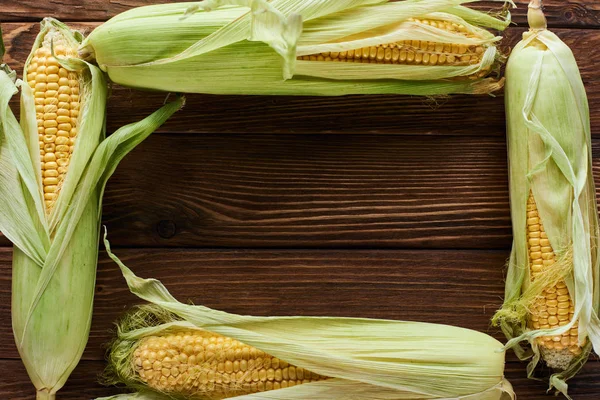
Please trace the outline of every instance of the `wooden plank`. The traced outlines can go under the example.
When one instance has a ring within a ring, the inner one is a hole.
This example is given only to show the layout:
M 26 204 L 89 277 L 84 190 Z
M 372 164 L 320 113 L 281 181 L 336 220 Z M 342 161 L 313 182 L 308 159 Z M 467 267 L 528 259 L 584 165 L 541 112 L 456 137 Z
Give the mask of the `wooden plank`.
M 505 142 L 503 138 L 421 137 L 384 136 L 232 135 L 157 135 L 152 136 L 125 159 L 109 183 L 105 198 L 103 223 L 107 225 L 114 245 L 125 247 L 327 248 L 509 249 L 511 241 Z M 596 179 L 600 179 L 600 140 L 593 141 Z M 4 238 L 0 245 L 9 245 Z
M 49 2 L 41 2 L 34 0 L 4 0 L 3 8 L 0 12 L 0 21 L 35 21 L 47 16 L 51 16 L 66 21 L 104 21 L 117 14 L 135 7 L 173 2 L 172 0 L 123 0 L 119 1 L 97 0 L 57 0 Z M 569 0 L 558 2 L 546 1 L 545 10 L 550 26 L 557 27 L 590 27 L 600 26 L 600 5 L 594 0 Z M 513 21 L 520 25 L 526 24 L 526 19 L 528 0 L 517 0 L 516 3 L 519 8 L 511 10 Z M 497 2 L 483 1 L 468 6 L 486 11 L 499 9 L 501 5 Z
M 485 248 L 505 249 L 510 246 L 511 232 L 509 215 L 505 141 L 501 138 L 472 139 L 457 137 L 344 136 L 154 135 L 126 158 L 109 184 L 105 199 L 104 220 L 116 245 L 140 247 L 150 246 L 320 248 L 330 247 Z
M 97 377 L 103 370 L 105 364 L 100 361 L 82 361 L 77 367 L 58 396 L 62 400 L 71 400 L 92 399 L 102 396 L 108 396 L 125 392 L 125 390 L 114 387 L 104 387 L 99 384 Z M 25 369 L 19 360 L 0 360 L 0 369 L 6 373 L 0 383 L 0 393 L 7 398 L 13 400 L 31 400 L 36 393 L 27 376 Z M 545 393 L 547 389 L 547 383 L 530 380 L 525 378 L 525 363 L 509 362 L 506 366 L 506 376 L 511 382 L 519 399 L 534 400 L 548 400 L 554 398 L 550 395 Z M 569 381 L 569 394 L 578 400 L 597 400 L 600 389 L 600 382 L 597 378 L 600 374 L 600 363 L 591 360 L 576 377 Z
M 507 251 L 317 251 L 252 251 L 248 250 L 210 251 L 175 249 L 116 249 L 117 255 L 140 276 L 160 279 L 178 299 L 234 313 L 260 315 L 300 315 L 386 318 L 452 324 L 482 331 L 502 337 L 498 329 L 489 327 L 489 319 L 501 304 L 503 293 L 503 266 L 508 255 Z M 129 292 L 117 266 L 102 253 L 99 265 L 93 323 L 85 359 L 104 360 L 104 344 L 110 340 L 113 324 L 128 307 L 142 302 Z M 0 358 L 17 358 L 10 324 L 10 250 L 1 247 L 0 254 Z
M 454 96 L 435 100 L 405 96 L 347 96 L 341 98 L 189 95 L 186 107 L 161 128 L 161 132 L 228 133 L 269 133 L 296 134 L 335 133 L 344 134 L 361 133 L 400 134 L 504 136 L 504 108 L 502 96 Z M 572 47 L 581 64 L 582 75 L 587 85 L 590 99 L 593 131 L 600 132 L 600 89 L 600 71 L 596 66 L 595 60 L 600 59 L 600 30 L 558 30 L 559 35 Z M 127 123 L 137 121 L 155 110 L 164 103 L 165 93 L 147 93 L 116 87 L 109 102 L 108 118 L 108 128 L 110 132 Z M 10 23 L 3 25 L 8 51 L 6 62 L 16 70 L 21 71 L 38 30 L 37 23 Z M 507 33 L 506 48 L 514 45 L 519 39 L 522 29 L 512 29 Z M 95 24 L 75 23 L 74 27 L 89 31 Z
M 158 135 L 152 136 L 125 159 L 109 183 L 105 198 L 103 223 L 108 226 L 114 246 L 135 247 L 152 247 L 353 248 L 455 248 L 508 249 L 511 243 L 505 142 L 499 138 L 483 138 L 476 140 L 458 137 L 344 136 L 212 135 Z M 596 178 L 600 178 L 600 142 L 596 140 L 593 145 Z

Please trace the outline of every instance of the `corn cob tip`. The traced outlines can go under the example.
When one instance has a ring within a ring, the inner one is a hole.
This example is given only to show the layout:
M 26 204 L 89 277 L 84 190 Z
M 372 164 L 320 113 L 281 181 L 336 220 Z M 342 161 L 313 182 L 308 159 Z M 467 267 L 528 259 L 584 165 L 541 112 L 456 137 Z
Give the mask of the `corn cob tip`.
M 38 390 L 36 393 L 36 400 L 54 400 L 57 398 L 56 397 L 55 393 L 51 393 L 48 389 L 41 389 L 43 390 Z

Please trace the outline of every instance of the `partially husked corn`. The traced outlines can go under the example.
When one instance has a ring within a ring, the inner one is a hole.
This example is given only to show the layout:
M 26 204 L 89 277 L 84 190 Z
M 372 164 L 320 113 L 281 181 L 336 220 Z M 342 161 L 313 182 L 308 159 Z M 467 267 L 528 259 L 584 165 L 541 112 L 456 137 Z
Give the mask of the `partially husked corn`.
M 578 373 L 593 350 L 600 355 L 600 280 L 600 229 L 592 164 L 590 111 L 586 90 L 573 50 L 548 28 L 541 0 L 531 0 L 528 12 L 529 29 L 513 49 L 506 67 L 505 109 L 506 113 L 510 198 L 513 240 L 507 271 L 504 303 L 492 320 L 500 327 L 508 339 L 507 348 L 512 348 L 521 360 L 529 360 L 527 376 L 538 380 L 537 366 L 542 362 L 553 371 L 548 380 L 551 387 L 568 397 L 568 380 Z
M 41 47 L 37 49 L 27 68 L 27 80 L 29 85 L 34 91 L 39 139 L 40 154 L 45 203 L 48 211 L 52 209 L 66 176 L 71 156 L 74 150 L 77 133 L 80 104 L 80 80 L 77 72 L 70 71 L 63 67 L 52 53 L 52 44 L 56 57 L 74 57 L 77 49 L 70 48 L 60 34 L 47 34 Z
M 139 88 L 217 94 L 289 95 L 405 94 L 433 96 L 454 93 L 490 93 L 502 87 L 504 81 L 493 76 L 504 59 L 496 45 L 501 38 L 485 28 L 502 31 L 510 23 L 508 15 L 486 13 L 455 6 L 466 1 L 447 0 L 432 2 L 424 0 L 355 4 L 319 0 L 320 6 L 301 0 L 291 1 L 280 4 L 259 0 L 249 7 L 242 1 L 242 7 L 218 7 L 204 2 L 192 7 L 185 3 L 144 7 L 120 14 L 95 29 L 79 49 L 80 57 L 96 63 L 118 84 Z
M 196 330 L 184 331 L 158 336 L 150 336 L 141 340 L 133 354 L 132 362 L 139 379 L 151 388 L 163 393 L 181 395 L 191 399 L 201 395 L 211 399 L 219 399 L 283 388 L 321 380 L 326 378 L 295 366 L 233 339 L 209 332 Z
M 138 277 L 112 252 L 105 237 L 106 252 L 119 266 L 133 294 L 150 303 L 135 307 L 117 323 L 116 336 L 110 344 L 107 355 L 108 363 L 101 380 L 106 384 L 125 385 L 136 392 L 103 399 L 108 400 L 148 399 L 163 400 L 210 400 L 226 398 L 284 400 L 339 400 L 410 399 L 433 400 L 437 399 L 514 400 L 514 393 L 509 382 L 504 379 L 505 358 L 501 343 L 486 334 L 453 326 L 413 322 L 358 318 L 287 316 L 282 317 L 238 315 L 177 301 L 158 280 Z
M 530 307 L 530 319 L 529 324 L 532 329 L 551 329 L 566 325 L 574 318 L 574 305 L 564 280 L 560 280 L 557 284 L 545 288 Z M 531 278 L 533 282 L 556 262 L 556 256 L 545 231 L 543 223 L 539 215 L 535 200 L 531 192 L 527 204 L 527 236 Z M 565 369 L 573 357 L 581 354 L 582 349 L 578 341 L 578 325 L 576 321 L 572 328 L 561 336 L 545 336 L 537 339 L 538 345 L 543 349 L 547 362 L 555 367 Z
M 4 64 L 0 64 L 0 160 L 2 166 L 0 176 L 0 230 L 13 242 L 11 315 L 15 344 L 32 383 L 36 387 L 36 400 L 54 400 L 77 365 L 85 349 L 90 328 L 96 277 L 102 196 L 107 181 L 125 155 L 182 106 L 184 99 L 179 98 L 138 123 L 130 124 L 105 137 L 105 124 L 108 84 L 100 69 L 78 58 L 76 51 L 83 36 L 53 18 L 45 18 L 25 64 L 22 81 L 16 80 L 17 74 Z M 11 98 L 20 91 L 20 122 L 14 115 L 9 105 Z M 0 60 L 4 48 L 0 39 Z
M 87 197 L 78 197 L 74 192 L 77 179 L 93 168 L 86 158 L 99 144 L 103 134 L 107 86 L 100 73 L 92 75 L 93 66 L 83 66 L 76 56 L 78 42 L 73 31 L 63 24 L 53 19 L 45 19 L 26 63 L 21 88 L 21 131 L 12 133 L 27 143 L 30 163 L 19 171 L 23 182 L 30 182 L 35 190 L 22 191 L 29 205 L 27 214 L 36 223 L 30 224 L 22 214 L 12 222 L 17 225 L 36 226 L 37 230 L 27 231 L 27 236 L 47 245 L 39 260 L 26 248 L 19 246 L 22 241 L 15 241 L 12 273 L 12 316 L 13 330 L 20 355 L 37 392 L 37 400 L 53 400 L 77 364 L 85 347 L 89 333 L 95 281 L 100 223 L 100 200 L 98 191 L 84 192 Z M 88 110 L 84 131 L 80 132 L 80 107 Z M 76 143 L 85 148 L 78 161 L 72 162 Z M 80 98 L 84 87 L 87 91 L 87 105 L 82 105 Z M 66 206 L 73 213 L 69 216 L 64 213 Z M 67 176 L 75 176 L 71 185 Z M 64 248 L 60 253 L 55 250 L 60 246 Z

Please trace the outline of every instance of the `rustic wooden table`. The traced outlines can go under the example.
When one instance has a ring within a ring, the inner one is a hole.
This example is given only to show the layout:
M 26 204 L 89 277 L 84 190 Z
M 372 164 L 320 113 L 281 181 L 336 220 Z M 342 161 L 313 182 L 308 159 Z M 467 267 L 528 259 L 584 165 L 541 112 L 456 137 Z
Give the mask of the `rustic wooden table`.
M 178 298 L 231 312 L 261 315 L 323 315 L 389 318 L 453 324 L 486 332 L 502 340 L 502 335 L 488 324 L 492 314 L 501 304 L 503 293 L 503 267 L 511 245 L 504 124 L 503 98 L 455 96 L 436 103 L 416 97 L 390 96 L 323 98 L 203 96 L 189 95 L 187 107 L 125 159 L 107 187 L 103 217 L 117 254 L 141 276 L 160 278 Z M 20 72 L 34 40 L 40 19 L 50 15 L 88 32 L 101 22 L 132 7 L 168 0 L 0 0 L 0 18 L 8 47 L 7 63 Z M 99 265 L 93 324 L 87 351 L 59 398 L 64 399 L 87 399 L 119 392 L 96 383 L 114 319 L 139 300 L 128 292 L 115 264 L 102 253 Z M 600 179 L 600 3 L 596 0 L 546 1 L 550 25 L 575 50 L 590 97 L 597 175 Z M 0 251 L 0 399 L 33 399 L 34 392 L 14 346 L 10 320 L 11 243 L 1 237 Z M 156 109 L 164 101 L 164 94 L 143 93 L 116 87 L 110 101 L 108 126 L 109 132 Z M 521 400 L 546 399 L 546 384 L 525 380 L 525 365 L 510 354 L 506 372 Z M 595 356 L 570 385 L 575 400 L 598 399 L 600 392 L 600 364 Z M 514 45 L 523 30 L 527 1 L 521 0 L 514 17 L 519 27 L 510 28 L 504 45 Z

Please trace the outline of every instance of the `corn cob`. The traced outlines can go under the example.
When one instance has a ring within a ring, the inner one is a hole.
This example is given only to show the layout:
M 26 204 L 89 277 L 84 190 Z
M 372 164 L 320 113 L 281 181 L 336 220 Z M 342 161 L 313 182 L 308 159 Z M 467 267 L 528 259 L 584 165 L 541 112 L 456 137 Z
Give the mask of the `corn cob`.
M 107 180 L 123 157 L 181 106 L 182 98 L 169 104 L 142 121 L 120 129 L 104 141 L 104 133 L 107 84 L 101 71 L 74 56 L 82 36 L 56 20 L 44 19 L 32 51 L 25 64 L 24 82 L 16 81 L 16 74 L 5 65 L 0 65 L 0 207 L 0 230 L 14 243 L 12 291 L 12 323 L 17 348 L 32 382 L 37 389 L 36 398 L 40 400 L 53 400 L 79 361 L 86 344 L 90 328 L 97 260 L 101 197 Z M 21 89 L 21 119 L 19 123 L 10 109 L 9 100 Z M 0 54 L 4 50 L 0 40 Z
M 205 331 L 195 330 L 147 337 L 141 340 L 133 353 L 132 361 L 139 379 L 151 389 L 168 394 L 182 395 L 191 398 L 201 395 L 215 400 L 242 395 L 290 387 L 301 384 L 319 381 L 326 378 L 306 370 L 290 365 L 286 362 L 236 340 Z
M 104 383 L 125 385 L 138 392 L 110 397 L 103 400 L 145 399 L 150 400 L 189 399 L 202 400 L 234 397 L 240 400 L 284 400 L 325 399 L 329 400 L 422 399 L 514 400 L 514 392 L 503 376 L 504 354 L 498 341 L 482 333 L 445 325 L 372 319 L 313 317 L 259 317 L 233 314 L 178 302 L 158 280 L 139 278 L 113 254 L 105 235 L 104 243 L 108 254 L 120 267 L 132 293 L 151 304 L 133 308 L 117 325 L 117 335 L 110 347 Z
M 22 100 L 27 112 L 34 116 L 35 125 L 25 129 L 24 136 L 28 141 L 38 181 L 44 215 L 38 224 L 51 231 L 49 248 L 42 268 L 20 249 L 15 247 L 13 259 L 13 291 L 12 312 L 15 337 L 20 354 L 37 389 L 37 399 L 53 399 L 77 363 L 84 349 L 90 327 L 98 249 L 99 221 L 99 192 L 92 191 L 80 218 L 74 221 L 75 229 L 62 255 L 54 258 L 48 254 L 60 241 L 61 235 L 49 227 L 57 215 L 55 206 L 68 178 L 72 183 L 65 196 L 72 196 L 74 183 L 81 175 L 81 165 L 73 167 L 71 159 L 80 149 L 85 153 L 99 145 L 102 135 L 107 90 L 105 81 L 99 76 L 93 86 L 90 75 L 84 77 L 83 70 L 69 69 L 59 63 L 59 59 L 73 58 L 78 44 L 71 31 L 63 25 L 53 21 L 45 21 L 25 67 L 27 87 L 22 87 Z M 90 106 L 95 114 L 94 122 L 89 121 L 85 132 L 78 136 L 79 110 Z M 94 91 L 87 93 L 88 104 L 80 105 L 79 97 L 84 87 Z M 48 282 L 45 289 L 39 284 L 43 281 Z M 54 265 L 55 272 L 46 277 Z M 58 240 L 54 245 L 52 235 Z M 79 154 L 80 158 L 90 154 Z
M 111 80 L 124 86 L 171 91 L 219 94 L 305 95 L 386 94 L 441 95 L 451 93 L 488 93 L 501 87 L 503 82 L 486 77 L 498 70 L 503 58 L 496 48 L 499 38 L 483 28 L 502 29 L 510 22 L 460 6 L 461 0 L 420 0 L 395 2 L 362 0 L 334 2 L 323 0 L 308 2 L 287 0 L 271 3 L 259 0 L 247 3 L 253 7 L 213 7 L 202 1 L 191 14 L 187 3 L 158 5 L 134 9 L 118 15 L 94 30 L 81 46 L 79 52 L 82 57 L 95 61 Z M 211 9 L 198 11 L 201 5 Z M 219 6 L 230 1 L 216 1 Z M 180 79 L 185 70 L 186 80 Z
M 512 52 L 506 68 L 506 102 L 511 212 L 514 239 L 507 275 L 504 306 L 495 315 L 494 322 L 501 326 L 509 341 L 507 347 L 512 347 L 521 359 L 532 358 L 527 373 L 531 378 L 540 359 L 555 371 L 550 378 L 550 386 L 567 395 L 567 380 L 575 375 L 585 363 L 593 346 L 596 352 L 600 351 L 600 322 L 598 315 L 600 304 L 599 226 L 591 161 L 591 136 L 589 110 L 585 89 L 573 53 L 557 36 L 548 30 L 540 0 L 531 0 L 528 16 L 530 29 Z M 529 341 L 531 349 L 520 346 L 521 341 Z

